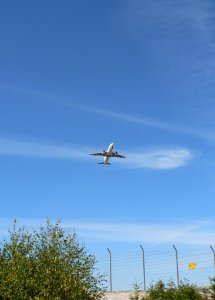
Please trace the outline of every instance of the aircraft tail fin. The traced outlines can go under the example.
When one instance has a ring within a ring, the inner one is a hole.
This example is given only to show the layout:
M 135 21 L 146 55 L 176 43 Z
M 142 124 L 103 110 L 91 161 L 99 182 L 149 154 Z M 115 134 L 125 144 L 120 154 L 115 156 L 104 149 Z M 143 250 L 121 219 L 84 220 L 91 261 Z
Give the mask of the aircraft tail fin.
M 100 162 L 97 164 L 103 164 L 103 165 L 107 164 L 108 165 L 112 165 L 109 163 Z

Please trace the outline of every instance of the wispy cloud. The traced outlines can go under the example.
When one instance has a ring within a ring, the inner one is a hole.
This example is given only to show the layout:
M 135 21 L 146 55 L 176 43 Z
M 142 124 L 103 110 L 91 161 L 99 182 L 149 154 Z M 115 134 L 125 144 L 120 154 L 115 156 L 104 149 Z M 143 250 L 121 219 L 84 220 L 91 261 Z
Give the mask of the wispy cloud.
M 203 139 L 210 140 L 215 140 L 215 135 L 214 131 L 204 130 L 200 128 L 195 128 L 182 126 L 178 126 L 173 124 L 160 121 L 147 118 L 143 117 L 139 117 L 126 114 L 125 113 L 115 112 L 108 110 L 96 108 L 92 108 L 73 105 L 74 104 L 67 103 L 68 106 L 85 111 L 103 116 L 121 121 L 129 122 L 130 123 L 137 124 L 162 130 L 189 135 L 195 136 Z
M 89 237 L 96 239 L 115 241 L 136 242 L 159 243 L 167 243 L 208 245 L 214 242 L 215 236 L 215 232 L 207 227 L 214 227 L 214 224 L 208 224 L 208 222 L 192 222 L 194 223 L 180 224 L 125 224 L 103 223 L 84 223 L 74 224 L 73 227 L 84 236 Z
M 180 91 L 186 94 L 186 102 L 181 101 L 180 106 L 198 108 L 205 110 L 209 107 L 214 110 L 213 100 L 215 79 L 215 65 L 214 61 L 215 57 L 214 44 L 214 18 L 215 14 L 214 5 L 214 1 L 210 0 L 201 1 L 201 0 L 190 1 L 184 0 L 179 1 L 175 0 L 168 0 L 158 1 L 160 0 L 146 1 L 137 0 L 126 2 L 125 14 L 127 23 L 127 30 L 144 49 L 144 53 L 150 52 L 151 62 L 151 66 L 157 73 L 161 71 L 164 77 L 159 80 L 166 80 L 169 87 L 173 87 L 175 92 Z M 155 62 L 155 67 L 153 68 L 153 61 Z M 205 103 L 209 104 L 206 107 Z
M 88 153 L 87 149 L 81 148 L 68 147 L 64 146 L 53 145 L 42 143 L 37 143 L 29 141 L 25 141 L 5 139 L 0 139 L 0 155 L 17 156 L 30 157 L 47 158 L 70 159 L 76 159 L 74 158 L 82 159 L 86 157 Z
M 148 151 L 144 151 L 137 153 L 128 153 L 127 156 L 128 158 L 125 164 L 133 168 L 142 168 L 161 169 L 159 170 L 166 169 L 172 169 L 180 167 L 186 165 L 192 158 L 193 160 L 194 155 L 190 150 L 183 148 L 175 148 L 170 149 L 157 149 Z
M 153 224 L 135 223 L 94 222 L 83 222 L 75 220 L 64 220 L 61 224 L 64 229 L 72 232 L 75 231 L 81 237 L 89 241 L 95 241 L 108 242 L 112 241 L 123 242 L 136 242 L 151 243 L 171 243 L 193 245 L 209 245 L 214 243 L 215 237 L 214 229 L 215 225 L 214 221 L 203 221 L 179 223 L 168 223 L 166 224 L 160 223 Z M 45 220 L 37 219 L 19 219 L 17 225 L 21 226 L 25 226 L 30 229 L 38 229 L 40 226 L 45 224 Z M 12 227 L 13 220 L 3 218 L 5 219 L 0 219 L 0 235 L 1 237 L 5 236 L 8 229 Z
M 37 143 L 29 141 L 22 141 L 16 140 L 0 139 L 0 155 L 15 156 L 27 157 L 36 158 L 45 158 L 66 159 L 71 160 L 73 159 L 86 160 L 90 161 L 90 157 L 92 160 L 93 158 L 89 156 L 90 151 L 90 147 L 81 147 L 63 146 L 40 143 Z M 125 167 L 134 168 L 168 169 L 178 168 L 186 164 L 194 157 L 193 153 L 189 150 L 184 148 L 171 148 L 169 149 L 163 149 L 141 150 L 137 152 L 127 152 L 126 154 L 127 158 L 123 162 Z M 116 158 L 114 162 L 118 162 Z M 122 160 L 118 160 L 118 161 L 122 162 Z
M 31 94 L 39 97 L 44 100 L 54 103 L 58 105 L 63 105 L 72 109 L 78 110 L 89 113 L 94 114 L 108 118 L 114 119 L 117 121 L 123 121 L 132 124 L 137 124 L 141 126 L 145 126 L 165 131 L 174 132 L 180 134 L 195 136 L 202 139 L 213 141 L 215 141 L 215 135 L 214 131 L 207 130 L 200 128 L 194 128 L 187 126 L 183 126 L 165 122 L 160 120 L 156 120 L 152 118 L 148 118 L 143 116 L 139 117 L 121 112 L 113 111 L 96 107 L 89 107 L 86 105 L 78 103 L 74 101 L 70 101 L 61 97 L 48 94 L 44 92 L 40 92 L 35 90 L 31 90 L 14 86 L 8 85 L 0 85 L 1 88 L 11 89 L 15 91 L 20 93 Z

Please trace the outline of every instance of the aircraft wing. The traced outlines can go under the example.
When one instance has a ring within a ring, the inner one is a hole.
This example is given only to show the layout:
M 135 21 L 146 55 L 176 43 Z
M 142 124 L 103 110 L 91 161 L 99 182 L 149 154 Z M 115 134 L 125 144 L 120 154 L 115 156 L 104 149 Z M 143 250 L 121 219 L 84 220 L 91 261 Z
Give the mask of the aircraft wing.
M 121 155 L 116 152 L 113 152 L 112 155 L 112 157 L 123 158 L 125 158 L 125 156 Z
M 98 156 L 106 156 L 106 152 L 100 152 L 96 153 L 92 153 L 89 155 Z

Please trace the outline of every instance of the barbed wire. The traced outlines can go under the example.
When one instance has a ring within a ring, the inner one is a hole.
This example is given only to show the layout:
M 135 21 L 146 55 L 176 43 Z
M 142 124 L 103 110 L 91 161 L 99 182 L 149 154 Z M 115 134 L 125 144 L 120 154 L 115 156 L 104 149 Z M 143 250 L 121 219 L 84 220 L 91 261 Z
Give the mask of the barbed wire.
M 137 282 L 143 285 L 144 280 L 143 269 L 143 259 L 142 252 L 135 249 L 134 251 L 125 252 L 121 251 L 111 252 L 111 261 L 110 258 L 109 253 L 97 256 L 97 269 L 102 273 L 106 274 L 107 279 L 107 283 L 110 287 L 110 279 L 112 282 L 111 286 L 115 291 L 130 290 L 133 288 L 133 284 Z M 211 250 L 208 245 L 208 248 L 204 247 L 200 247 L 192 248 L 192 251 L 188 249 L 181 249 L 178 253 L 178 259 L 179 279 L 181 280 L 187 279 L 192 284 L 200 286 L 208 286 L 210 281 L 209 278 L 214 276 L 215 274 L 214 258 Z M 145 275 L 146 287 L 148 288 L 152 282 L 155 282 L 161 279 L 165 282 L 171 279 L 177 284 L 176 259 L 174 249 L 170 250 L 162 250 L 151 247 L 151 251 L 149 247 L 145 251 Z M 196 268 L 192 270 L 188 268 L 191 263 L 196 264 Z M 112 274 L 110 275 L 110 269 Z

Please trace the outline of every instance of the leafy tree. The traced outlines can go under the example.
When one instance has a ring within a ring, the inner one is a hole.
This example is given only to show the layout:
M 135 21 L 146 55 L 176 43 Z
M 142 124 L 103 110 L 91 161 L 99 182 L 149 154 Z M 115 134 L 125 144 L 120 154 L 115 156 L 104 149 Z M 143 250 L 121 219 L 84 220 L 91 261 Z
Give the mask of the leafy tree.
M 100 274 L 95 275 L 95 257 L 87 253 L 84 246 L 79 244 L 76 234 L 67 234 L 60 226 L 59 222 L 54 225 L 47 221 L 46 227 L 41 227 L 39 231 L 34 231 L 30 232 L 24 227 L 17 229 L 16 222 L 14 224 L 13 230 L 9 231 L 10 237 L 8 241 L 5 241 L 0 249 L 0 299 L 9 300 L 45 300 L 49 299 L 58 300 L 97 300 L 102 298 L 103 290 L 104 277 Z

